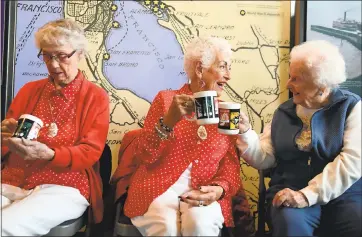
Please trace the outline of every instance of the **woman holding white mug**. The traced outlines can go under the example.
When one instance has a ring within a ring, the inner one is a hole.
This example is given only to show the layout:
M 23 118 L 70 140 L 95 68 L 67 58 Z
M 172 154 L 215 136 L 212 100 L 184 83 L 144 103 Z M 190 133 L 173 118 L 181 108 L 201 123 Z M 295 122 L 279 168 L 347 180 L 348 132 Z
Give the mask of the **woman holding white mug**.
M 231 207 L 231 199 L 241 187 L 239 160 L 234 147 L 235 141 L 234 137 L 218 133 L 217 123 L 200 125 L 185 118 L 192 116 L 195 111 L 195 93 L 206 91 L 216 91 L 215 97 L 221 96 L 225 85 L 230 79 L 230 70 L 231 48 L 226 40 L 215 38 L 196 38 L 187 46 L 184 61 L 185 70 L 190 80 L 190 84 L 186 84 L 178 90 L 159 92 L 152 104 L 145 121 L 145 125 L 137 141 L 135 152 L 141 163 L 134 175 L 131 182 L 125 207 L 125 214 L 131 218 L 132 222 L 144 236 L 218 236 L 223 225 L 233 226 Z

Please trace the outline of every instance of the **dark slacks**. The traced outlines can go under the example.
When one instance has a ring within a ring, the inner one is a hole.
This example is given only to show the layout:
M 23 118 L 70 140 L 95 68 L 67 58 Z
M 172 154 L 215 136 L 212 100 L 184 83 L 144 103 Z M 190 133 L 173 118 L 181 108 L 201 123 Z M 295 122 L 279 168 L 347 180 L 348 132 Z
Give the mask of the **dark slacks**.
M 361 179 L 339 197 L 331 201 L 325 205 L 316 205 L 302 209 L 282 207 L 280 208 L 276 208 L 270 205 L 269 212 L 269 216 L 272 226 L 272 230 L 273 236 L 299 236 L 346 237 L 357 237 L 362 236 L 361 229 L 362 221 L 361 216 L 362 208 Z

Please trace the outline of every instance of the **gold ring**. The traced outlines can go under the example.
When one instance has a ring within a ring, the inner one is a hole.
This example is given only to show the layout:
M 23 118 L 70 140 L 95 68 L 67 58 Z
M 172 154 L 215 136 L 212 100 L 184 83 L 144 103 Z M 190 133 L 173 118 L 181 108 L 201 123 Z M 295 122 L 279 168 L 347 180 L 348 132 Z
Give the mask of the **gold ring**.
M 188 101 L 186 101 L 183 103 L 184 107 L 188 107 L 189 104 Z

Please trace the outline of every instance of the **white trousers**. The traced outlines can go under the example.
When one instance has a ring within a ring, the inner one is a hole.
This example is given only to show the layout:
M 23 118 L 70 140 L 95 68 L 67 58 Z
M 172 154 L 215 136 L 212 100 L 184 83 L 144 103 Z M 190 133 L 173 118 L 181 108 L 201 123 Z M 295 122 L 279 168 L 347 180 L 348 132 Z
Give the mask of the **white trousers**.
M 224 220 L 219 202 L 214 202 L 208 206 L 196 207 L 189 206 L 187 203 L 180 201 L 178 197 L 188 191 L 192 190 L 190 185 L 191 181 L 191 164 L 180 177 L 177 182 L 173 185 L 164 193 L 155 199 L 150 205 L 146 213 L 142 216 L 138 216 L 131 219 L 132 223 L 136 226 L 143 236 L 218 236 L 221 230 Z
M 1 219 L 2 224 L 1 228 L 2 232 L 2 236 L 41 236 L 46 234 L 54 227 L 62 223 L 62 222 L 80 217 L 85 211 L 89 204 L 85 197 L 80 194 L 79 190 L 71 187 L 56 185 L 41 185 L 31 190 L 25 190 L 11 185 L 1 184 L 2 191 L 1 196 L 1 209 L 2 215 Z

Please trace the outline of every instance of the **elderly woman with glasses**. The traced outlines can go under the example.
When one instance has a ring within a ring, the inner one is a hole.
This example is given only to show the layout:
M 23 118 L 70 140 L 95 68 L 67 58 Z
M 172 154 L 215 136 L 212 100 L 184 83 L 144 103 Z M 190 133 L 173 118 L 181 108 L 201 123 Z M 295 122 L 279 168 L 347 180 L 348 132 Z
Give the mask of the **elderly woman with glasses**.
M 240 128 L 242 133 L 237 143 L 243 158 L 257 169 L 266 169 L 271 168 L 271 179 L 266 197 L 269 208 L 269 216 L 271 220 L 273 236 L 336 236 L 340 237 L 361 236 L 362 190 L 361 173 L 361 100 L 359 96 L 345 90 L 339 89 L 338 85 L 346 80 L 345 69 L 345 62 L 337 47 L 325 41 L 309 41 L 293 48 L 290 55 L 290 78 L 287 83 L 287 87 L 293 93 L 293 98 L 284 103 L 275 111 L 271 126 L 267 126 L 260 138 L 251 128 L 247 118 L 244 114 Z
M 25 84 L 20 90 L 14 99 L 6 115 L 6 119 L 1 122 L 2 159 L 3 164 L 1 186 L 2 236 L 39 236 L 47 234 L 51 229 L 65 221 L 80 217 L 90 205 L 90 216 L 94 222 L 100 222 L 102 218 L 102 205 L 101 180 L 98 173 L 98 161 L 104 148 L 109 124 L 109 103 L 107 94 L 99 87 L 88 81 L 78 68 L 78 64 L 86 49 L 86 40 L 83 29 L 73 21 L 68 19 L 62 19 L 48 23 L 39 29 L 35 35 L 37 47 L 41 50 L 37 57 L 45 62 L 50 77 Z M 30 114 L 40 119 L 43 125 L 36 140 L 29 140 L 12 136 L 17 126 L 17 121 L 22 114 Z
M 223 225 L 232 226 L 231 199 L 237 192 L 241 186 L 239 160 L 236 154 L 235 142 L 236 138 L 218 133 L 217 124 L 200 126 L 184 117 L 192 115 L 195 109 L 192 94 L 196 92 L 211 90 L 216 91 L 220 97 L 226 84 L 230 79 L 231 48 L 226 40 L 211 38 L 194 38 L 186 48 L 184 63 L 185 69 L 190 81 L 179 89 L 159 92 L 152 103 L 140 135 L 137 140 L 134 153 L 140 164 L 132 178 L 125 206 L 125 213 L 144 236 L 218 236 Z

